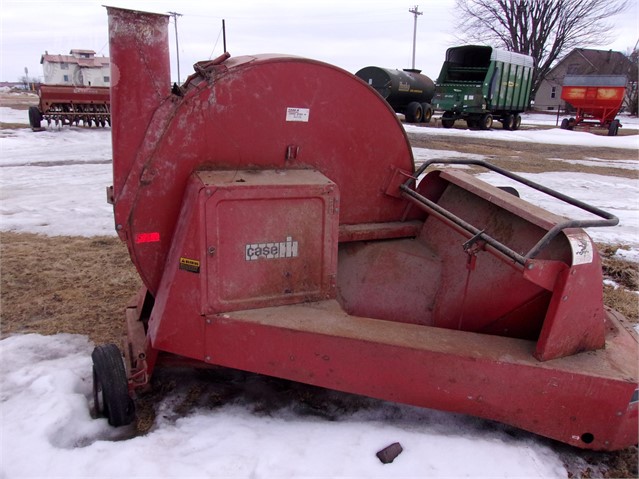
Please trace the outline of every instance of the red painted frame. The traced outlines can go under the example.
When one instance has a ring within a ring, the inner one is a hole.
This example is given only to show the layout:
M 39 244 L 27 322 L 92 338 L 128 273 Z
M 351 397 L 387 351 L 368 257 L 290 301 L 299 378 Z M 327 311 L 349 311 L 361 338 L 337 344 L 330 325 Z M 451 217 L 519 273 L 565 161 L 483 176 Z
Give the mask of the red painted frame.
M 169 93 L 168 17 L 108 7 L 111 59 L 115 72 L 112 90 L 114 185 L 109 191 L 119 235 L 125 243 L 146 287 L 127 310 L 126 363 L 131 393 L 146 388 L 155 366 L 167 353 L 191 363 L 233 367 L 389 400 L 491 418 L 581 447 L 610 450 L 637 444 L 637 336 L 617 313 L 603 310 L 600 259 L 590 239 L 580 230 L 564 230 L 536 258 L 521 266 L 479 241 L 468 252 L 461 249 L 469 235 L 429 211 L 414 207 L 398 188 L 414 168 L 410 144 L 396 116 L 379 95 L 355 77 L 335 67 L 305 59 L 278 56 L 226 57 L 196 65 L 196 74 Z M 559 218 L 463 173 L 434 171 L 419 184 L 419 193 L 459 216 L 472 221 L 515 250 L 528 251 Z M 275 258 L 278 263 L 248 265 L 244 249 L 252 227 L 265 245 L 295 238 L 315 238 L 310 256 Z M 222 299 L 219 285 L 232 278 L 250 285 L 251 294 L 234 305 Z M 290 198 L 322 202 L 322 208 L 309 207 L 308 219 L 298 207 L 290 220 L 283 204 Z M 259 221 L 237 208 L 221 215 L 222 204 L 259 200 Z M 224 278 L 215 257 L 223 252 L 233 273 Z M 266 176 L 268 182 L 250 182 L 250 171 Z M 298 278 L 285 287 L 280 275 Z

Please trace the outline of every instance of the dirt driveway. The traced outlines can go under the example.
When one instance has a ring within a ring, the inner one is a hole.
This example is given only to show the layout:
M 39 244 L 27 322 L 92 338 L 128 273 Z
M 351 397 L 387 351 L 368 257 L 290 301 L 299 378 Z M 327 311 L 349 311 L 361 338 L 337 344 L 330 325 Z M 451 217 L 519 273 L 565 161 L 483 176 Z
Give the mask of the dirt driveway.
M 532 143 L 526 142 L 506 142 L 502 140 L 493 140 L 468 136 L 462 138 L 445 135 L 424 135 L 408 132 L 409 141 L 413 147 L 439 150 L 452 151 L 474 155 L 485 155 L 489 162 L 511 171 L 520 172 L 536 173 L 554 171 L 570 171 L 633 178 L 639 178 L 639 171 L 620 167 L 611 166 L 607 161 L 605 165 L 593 165 L 591 159 L 617 161 L 639 160 L 639 151 L 617 148 L 612 148 Z M 638 130 L 625 130 L 627 134 L 638 134 Z M 569 163 L 573 161 L 580 163 Z

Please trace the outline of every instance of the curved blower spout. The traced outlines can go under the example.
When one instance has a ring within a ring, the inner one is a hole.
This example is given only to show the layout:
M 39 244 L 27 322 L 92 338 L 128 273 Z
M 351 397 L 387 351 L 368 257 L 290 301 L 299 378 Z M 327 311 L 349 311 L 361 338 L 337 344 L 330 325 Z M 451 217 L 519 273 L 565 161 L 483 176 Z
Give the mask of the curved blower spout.
M 107 7 L 109 30 L 109 42 L 111 65 L 111 102 L 114 185 L 113 195 L 116 199 L 121 193 L 124 183 L 145 136 L 148 124 L 160 104 L 170 94 L 170 62 L 168 40 L 168 28 L 169 16 L 112 7 Z

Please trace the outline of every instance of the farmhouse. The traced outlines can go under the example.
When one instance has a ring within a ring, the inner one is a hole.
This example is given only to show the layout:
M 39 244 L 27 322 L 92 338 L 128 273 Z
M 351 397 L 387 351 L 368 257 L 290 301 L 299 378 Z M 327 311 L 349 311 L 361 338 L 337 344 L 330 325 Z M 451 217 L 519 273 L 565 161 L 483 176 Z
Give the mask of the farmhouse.
M 95 51 L 91 50 L 72 49 L 69 55 L 53 54 L 46 52 L 41 57 L 40 63 L 43 65 L 44 79 L 45 84 L 59 85 L 110 86 L 110 59 L 104 56 L 100 57 L 95 56 Z
M 535 110 L 556 111 L 559 107 L 564 108 L 564 103 L 561 99 L 561 89 L 566 75 L 626 75 L 630 81 L 636 81 L 636 71 L 633 76 L 633 65 L 625 55 L 620 52 L 609 50 L 598 50 L 577 48 L 573 50 L 554 66 L 542 81 L 536 94 L 534 106 Z

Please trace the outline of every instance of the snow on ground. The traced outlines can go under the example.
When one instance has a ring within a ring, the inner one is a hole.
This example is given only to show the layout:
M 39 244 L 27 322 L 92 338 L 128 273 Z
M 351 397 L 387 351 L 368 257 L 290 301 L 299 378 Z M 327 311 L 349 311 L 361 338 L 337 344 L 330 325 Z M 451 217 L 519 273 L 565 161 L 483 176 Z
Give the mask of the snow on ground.
M 427 135 L 444 135 L 456 137 L 464 137 L 470 135 L 474 138 L 483 138 L 500 141 L 527 142 L 546 144 L 575 145 L 584 146 L 632 149 L 639 152 L 639 135 L 618 136 L 612 137 L 597 135 L 584 131 L 571 131 L 558 128 L 546 129 L 528 129 L 527 126 L 544 126 L 555 127 L 556 116 L 537 113 L 527 113 L 522 115 L 522 129 L 515 131 L 502 130 L 500 122 L 495 122 L 495 128 L 486 131 L 452 128 L 431 128 L 409 124 L 404 124 L 405 131 L 412 133 Z M 639 128 L 639 119 L 627 116 L 619 116 L 624 127 L 635 129 Z M 433 124 L 438 121 L 439 116 L 433 116 Z M 465 125 L 465 122 L 460 120 L 455 125 Z M 639 159 L 639 155 L 635 154 L 633 160 Z
M 414 160 L 417 166 L 426 161 L 433 160 L 466 159 L 483 160 L 487 160 L 488 156 L 477 154 L 469 154 L 460 152 L 445 150 L 438 150 L 425 148 L 413 147 L 412 149 Z M 458 168 L 469 168 L 465 165 L 457 165 Z
M 522 123 L 524 126 L 528 125 L 532 125 L 552 127 L 558 127 L 561 123 L 562 119 L 571 117 L 563 112 L 558 118 L 556 111 L 555 113 L 526 112 L 522 114 Z M 635 129 L 639 128 L 639 118 L 635 117 L 632 117 L 625 113 L 620 113 L 616 117 L 624 127 Z
M 81 236 L 114 235 L 112 207 L 106 203 L 106 187 L 112 184 L 110 129 L 91 129 L 66 127 L 34 133 L 29 129 L 11 130 L 15 136 L 0 137 L 0 226 L 2 230 L 39 233 L 51 235 L 77 235 Z M 0 121 L 4 121 L 4 110 L 0 114 Z
M 27 477 L 101 478 L 110 477 L 250 478 L 337 477 L 378 478 L 393 477 L 565 477 L 566 473 L 561 461 L 553 451 L 539 439 L 527 434 L 512 436 L 492 424 L 463 416 L 379 402 L 371 408 L 344 415 L 335 421 L 299 414 L 287 408 L 265 415 L 255 414 L 242 405 L 232 404 L 215 409 L 201 409 L 178 419 L 163 417 L 161 404 L 156 427 L 145 436 L 122 440 L 124 431 L 111 428 L 104 419 L 95 420 L 90 417 L 88 405 L 91 394 L 91 345 L 84 336 L 62 334 L 48 337 L 37 335 L 14 336 L 0 342 L 0 359 L 2 431 L 0 477 L 8 479 Z M 402 444 L 404 451 L 392 464 L 382 465 L 374 454 L 396 440 Z
M 9 123 L 22 123 L 29 126 L 28 110 L 20 110 L 7 107 L 0 107 L 0 122 Z
M 613 177 L 584 173 L 558 172 L 536 174 L 520 174 L 524 177 L 611 213 L 620 218 L 620 224 L 614 227 L 589 228 L 588 232 L 595 241 L 607 243 L 620 243 L 630 246 L 630 251 L 618 250 L 618 255 L 634 261 L 639 261 L 639 183 L 636 179 Z M 406 131 L 426 137 L 433 134 L 448 134 L 462 138 L 470 136 L 505 141 L 518 141 L 535 142 L 543 144 L 569 144 L 592 147 L 595 156 L 598 147 L 626 148 L 629 152 L 627 160 L 612 161 L 599 159 L 594 156 L 586 160 L 564 160 L 557 157 L 551 160 L 591 166 L 612 167 L 635 171 L 639 171 L 639 135 L 623 137 L 611 137 L 594 135 L 590 133 L 557 129 L 545 130 L 521 130 L 514 132 L 495 129 L 488 131 L 482 131 L 463 129 L 427 128 L 404 124 Z M 499 186 L 515 186 L 527 201 L 564 216 L 578 218 L 595 218 L 548 196 L 533 190 L 523 188 L 515 182 L 494 173 L 489 173 L 478 176 L 483 180 Z M 470 155 L 454 152 L 421 148 L 413 148 L 413 153 L 417 164 L 432 159 L 452 159 L 461 158 L 490 160 L 488 156 Z M 525 114 L 522 119 L 523 124 L 543 124 L 549 115 L 537 114 Z M 635 118 L 625 117 L 621 120 L 635 129 L 639 124 L 639 120 Z
M 566 477 L 566 471 L 559 456 L 542 438 L 473 418 L 375 401 L 370 408 L 342 415 L 336 421 L 302 415 L 288 407 L 268 414 L 256 414 L 243 405 L 232 403 L 216 409 L 197 409 L 185 417 L 175 418 L 161 414 L 176 397 L 171 395 L 158 405 L 160 411 L 154 428 L 145 436 L 126 439 L 127 429 L 114 430 L 103 420 L 93 420 L 89 414 L 91 390 L 91 346 L 86 337 L 62 334 L 57 336 L 23 335 L 0 340 L 0 417 L 2 424 L 0 463 L 0 478 L 41 477 L 401 477 Z M 110 129 L 64 128 L 35 133 L 27 129 L 6 131 L 0 138 L 0 229 L 56 235 L 114 234 L 111 208 L 106 202 L 105 187 L 111 184 Z M 546 173 L 527 176 L 620 215 L 623 223 L 600 241 L 623 241 L 639 251 L 637 232 L 637 182 L 597 175 Z M 484 134 L 507 141 L 520 134 L 532 141 L 600 142 L 594 135 L 551 130 L 544 132 L 484 132 L 451 129 L 458 136 Z M 405 450 L 391 465 L 381 465 L 374 453 L 397 440 Z M 416 160 L 459 157 L 455 152 L 414 149 Z M 0 121 L 26 123 L 26 112 L 0 108 Z M 522 196 L 544 205 L 543 200 L 523 191 Z M 407 130 L 428 133 L 430 129 L 407 126 Z M 636 136 L 626 144 L 637 146 Z M 610 143 L 623 138 L 603 138 Z
M 33 132 L 29 129 L 11 130 L 15 136 L 0 138 L 0 167 L 20 166 L 72 165 L 110 163 L 112 158 L 111 145 L 111 131 L 107 128 L 100 128 L 65 127 L 58 129 L 54 128 L 39 132 Z
M 624 169 L 639 171 L 639 161 L 635 160 L 617 160 L 613 161 L 609 160 L 596 158 L 592 157 L 587 159 L 580 160 L 576 160 L 557 158 L 550 158 L 548 160 L 564 162 L 571 164 L 600 167 L 606 167 Z
M 610 137 L 597 135 L 583 131 L 572 131 L 559 129 L 541 130 L 530 130 L 522 129 L 515 131 L 509 131 L 503 130 L 498 127 L 486 131 L 450 128 L 429 128 L 405 123 L 404 127 L 407 132 L 425 135 L 443 135 L 455 137 L 464 137 L 470 134 L 475 138 L 484 138 L 493 140 L 565 145 L 579 145 L 586 146 L 630 149 L 639 150 L 639 136 L 635 135 Z
M 4 230 L 39 233 L 51 235 L 80 235 L 85 236 L 115 234 L 111 206 L 106 203 L 106 187 L 112 183 L 110 129 L 92 129 L 63 127 L 35 133 L 28 129 L 11 130 L 13 136 L 0 137 L 0 228 Z M 587 174 L 564 174 L 550 173 L 546 176 L 572 179 L 581 178 L 580 182 L 566 184 L 564 180 L 556 185 L 562 192 L 605 209 L 610 208 L 621 212 L 622 224 L 614 230 L 614 237 L 622 238 L 639 251 L 639 237 L 637 233 L 637 190 L 635 181 Z M 448 151 L 413 148 L 416 163 L 431 159 L 475 158 L 486 159 L 484 155 L 471 155 Z M 16 116 L 24 116 L 27 112 L 0 107 L 0 121 L 7 121 Z M 630 169 L 639 169 L 639 161 L 630 158 L 625 161 L 615 162 L 615 166 Z M 528 133 L 538 133 L 541 143 L 549 143 L 555 129 Z M 442 132 L 449 130 L 441 129 L 417 128 L 406 125 L 407 130 L 413 128 L 419 133 Z M 621 137 L 611 138 L 582 133 L 588 141 L 598 142 L 599 138 L 614 140 Z M 467 130 L 454 130 L 462 136 L 496 132 L 483 132 Z M 499 139 L 506 139 L 515 132 L 500 132 Z M 623 195 L 610 195 L 611 190 L 617 192 L 623 187 Z M 586 161 L 599 164 L 596 157 Z M 567 134 L 580 133 L 558 130 Z M 608 233 L 603 238 L 612 236 Z
M 54 236 L 61 235 L 93 236 L 98 235 L 114 235 L 115 231 L 112 218 L 112 208 L 106 201 L 106 187 L 112 183 L 112 174 L 110 164 L 83 164 L 85 165 L 25 166 L 0 167 L 0 228 L 11 231 L 40 233 Z
M 639 263 L 639 182 L 635 179 L 604 176 L 586 173 L 564 172 L 548 172 L 539 174 L 519 173 L 523 177 L 611 213 L 619 218 L 619 225 L 612 227 L 604 227 L 588 228 L 587 231 L 594 241 L 611 244 L 620 243 L 631 247 L 630 251 L 618 250 L 618 255 Z M 598 219 L 598 217 L 530 188 L 490 171 L 477 176 L 481 179 L 497 186 L 512 186 L 518 190 L 522 198 L 534 204 L 559 215 L 576 219 Z

